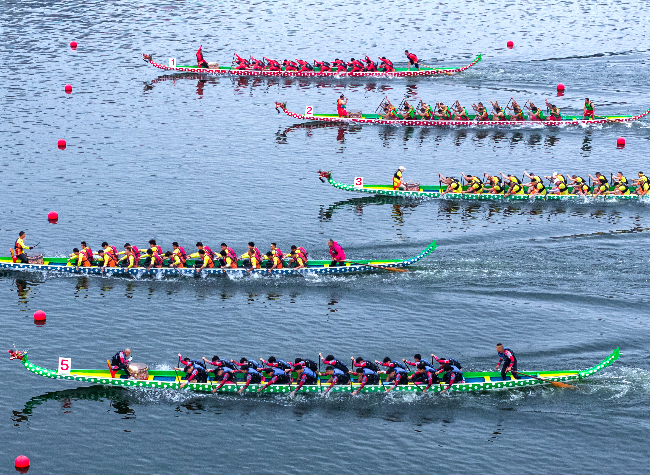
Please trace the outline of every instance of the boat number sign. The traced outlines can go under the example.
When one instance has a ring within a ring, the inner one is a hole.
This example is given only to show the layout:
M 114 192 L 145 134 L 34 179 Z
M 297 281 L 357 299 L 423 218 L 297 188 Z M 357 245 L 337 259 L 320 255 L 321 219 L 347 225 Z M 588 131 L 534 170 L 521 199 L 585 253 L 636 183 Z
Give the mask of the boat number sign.
M 363 188 L 363 177 L 355 177 L 354 180 L 354 188 Z
M 313 116 L 313 106 L 306 106 L 305 115 L 306 116 Z
M 69 375 L 71 370 L 71 358 L 61 357 L 59 357 L 58 372 L 59 375 Z
M 176 58 L 169 58 L 169 67 L 175 68 L 177 66 L 176 62 Z

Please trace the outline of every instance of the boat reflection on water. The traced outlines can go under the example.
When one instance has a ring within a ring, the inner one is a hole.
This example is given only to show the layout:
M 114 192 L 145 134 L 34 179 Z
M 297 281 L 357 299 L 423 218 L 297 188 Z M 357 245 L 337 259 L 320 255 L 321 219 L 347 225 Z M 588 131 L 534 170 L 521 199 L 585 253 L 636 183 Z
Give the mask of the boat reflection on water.
M 405 198 L 377 196 L 370 197 L 354 198 L 343 201 L 336 202 L 328 207 L 321 205 L 319 212 L 319 219 L 322 223 L 330 221 L 337 210 L 346 209 L 352 209 L 356 216 L 362 217 L 365 207 L 373 205 L 382 205 L 387 204 L 392 205 L 391 215 L 399 225 L 404 223 L 405 211 L 415 209 L 423 200 L 405 200 Z
M 300 123 L 284 128 L 279 129 L 276 133 L 276 142 L 280 144 L 287 144 L 287 137 L 289 133 L 301 130 L 305 131 L 305 137 L 313 137 L 313 130 L 325 128 L 337 129 L 337 134 L 336 141 L 343 143 L 345 140 L 345 135 L 359 133 L 362 128 L 359 124 L 336 124 L 324 122 L 305 123 Z
M 220 78 L 197 74 L 190 73 L 188 74 L 171 74 L 161 75 L 151 81 L 145 82 L 143 90 L 146 92 L 153 90 L 156 85 L 164 83 L 167 83 L 175 86 L 177 82 L 192 81 L 198 81 L 196 88 L 197 95 L 202 96 L 203 94 L 203 89 L 206 83 L 215 85 L 219 83 Z

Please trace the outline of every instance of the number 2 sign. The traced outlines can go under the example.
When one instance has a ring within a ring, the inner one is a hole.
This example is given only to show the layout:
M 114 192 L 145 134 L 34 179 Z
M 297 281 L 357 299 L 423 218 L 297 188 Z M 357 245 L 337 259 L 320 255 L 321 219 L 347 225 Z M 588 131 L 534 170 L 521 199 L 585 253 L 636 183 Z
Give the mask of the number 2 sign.
M 69 358 L 59 357 L 58 372 L 59 375 L 69 375 L 71 370 L 71 358 Z
M 306 116 L 313 116 L 313 106 L 306 106 L 305 115 Z
M 176 63 L 176 58 L 169 58 L 169 67 L 174 68 L 177 66 Z
M 354 180 L 354 188 L 363 188 L 363 177 L 355 177 Z

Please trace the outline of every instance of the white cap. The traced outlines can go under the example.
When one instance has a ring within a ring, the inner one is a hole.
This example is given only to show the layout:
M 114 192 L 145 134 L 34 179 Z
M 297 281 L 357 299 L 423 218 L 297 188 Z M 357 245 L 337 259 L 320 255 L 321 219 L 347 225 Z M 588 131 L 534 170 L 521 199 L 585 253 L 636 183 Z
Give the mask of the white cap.
M 557 171 L 556 173 L 555 171 L 552 176 L 555 177 L 558 175 Z
M 403 166 L 401 166 L 397 169 L 401 170 L 405 170 L 405 167 Z

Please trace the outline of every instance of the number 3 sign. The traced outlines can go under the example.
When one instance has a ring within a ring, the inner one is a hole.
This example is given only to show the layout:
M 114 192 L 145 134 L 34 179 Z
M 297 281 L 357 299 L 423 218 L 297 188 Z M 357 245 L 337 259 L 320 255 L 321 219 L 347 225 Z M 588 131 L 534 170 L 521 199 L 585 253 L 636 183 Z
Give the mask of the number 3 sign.
M 355 177 L 354 182 L 354 188 L 363 188 L 363 177 Z
M 70 374 L 71 366 L 71 358 L 69 358 L 59 357 L 58 372 L 59 375 L 68 375 Z
M 305 116 L 313 116 L 313 106 L 306 106 Z

